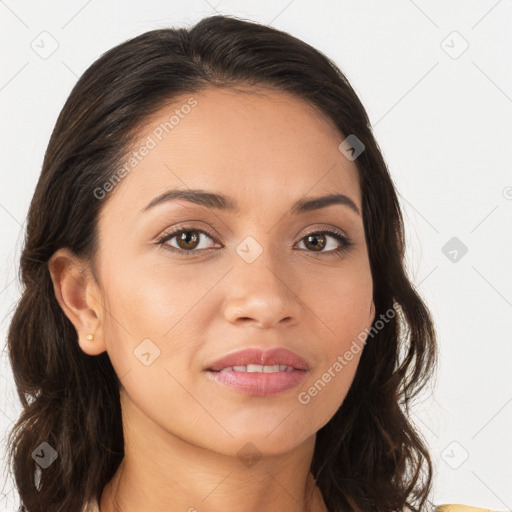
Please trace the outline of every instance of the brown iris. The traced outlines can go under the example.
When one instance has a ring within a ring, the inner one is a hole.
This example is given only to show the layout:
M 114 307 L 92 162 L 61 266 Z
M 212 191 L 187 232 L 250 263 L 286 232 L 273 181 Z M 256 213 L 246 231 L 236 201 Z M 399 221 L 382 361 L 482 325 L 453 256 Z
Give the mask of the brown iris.
M 180 247 L 185 250 L 190 249 L 194 249 L 198 245 L 200 236 L 197 232 L 191 231 L 184 231 L 177 236 L 177 242 Z
M 315 251 L 320 251 L 325 247 L 326 243 L 325 239 L 326 239 L 325 235 L 319 234 L 311 234 L 307 236 L 306 236 L 304 240 L 306 247 L 310 248 L 311 248 Z M 317 242 L 318 239 L 322 240 L 321 242 Z M 308 243 L 312 245 L 309 247 Z

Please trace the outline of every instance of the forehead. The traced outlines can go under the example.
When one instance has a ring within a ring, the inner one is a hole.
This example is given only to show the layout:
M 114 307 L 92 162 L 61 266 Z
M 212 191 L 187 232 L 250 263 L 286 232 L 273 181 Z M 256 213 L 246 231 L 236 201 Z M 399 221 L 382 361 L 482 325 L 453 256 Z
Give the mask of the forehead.
M 339 192 L 349 194 L 360 208 L 360 193 L 357 167 L 337 149 L 344 137 L 330 119 L 306 102 L 285 92 L 268 89 L 227 89 L 211 88 L 198 93 L 182 95 L 164 106 L 141 125 L 129 155 L 122 162 L 129 171 L 116 187 L 111 208 L 128 201 L 140 210 L 153 197 L 170 188 L 198 188 L 219 191 L 257 205 L 266 196 L 275 201 L 278 195 L 280 200 L 293 201 L 308 194 L 317 195 L 322 192 Z

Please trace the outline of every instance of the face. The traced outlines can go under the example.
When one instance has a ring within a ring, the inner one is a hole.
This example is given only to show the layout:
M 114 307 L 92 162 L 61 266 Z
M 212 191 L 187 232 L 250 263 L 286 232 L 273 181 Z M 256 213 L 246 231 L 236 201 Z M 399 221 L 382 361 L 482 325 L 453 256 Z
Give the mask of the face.
M 135 408 L 166 433 L 212 451 L 233 456 L 249 441 L 263 454 L 275 454 L 289 450 L 310 438 L 329 421 L 344 400 L 354 376 L 362 350 L 352 352 L 351 361 L 343 357 L 363 330 L 370 327 L 373 319 L 371 275 L 361 212 L 361 197 L 356 166 L 337 149 L 344 137 L 331 123 L 305 103 L 282 92 L 211 90 L 184 97 L 163 109 L 146 123 L 133 149 L 138 152 L 137 163 L 106 198 L 99 220 L 100 241 L 96 261 L 102 305 L 97 332 L 123 385 L 121 392 L 126 409 Z M 284 348 L 305 360 L 306 369 L 294 369 L 289 375 L 275 367 L 260 374 L 207 371 L 221 358 L 246 349 L 266 350 Z M 186 192 L 199 190 L 229 198 L 201 204 L 181 198 L 162 198 L 163 194 L 175 190 Z M 350 199 L 303 209 L 295 203 L 337 193 Z M 221 372 L 231 385 L 219 381 Z

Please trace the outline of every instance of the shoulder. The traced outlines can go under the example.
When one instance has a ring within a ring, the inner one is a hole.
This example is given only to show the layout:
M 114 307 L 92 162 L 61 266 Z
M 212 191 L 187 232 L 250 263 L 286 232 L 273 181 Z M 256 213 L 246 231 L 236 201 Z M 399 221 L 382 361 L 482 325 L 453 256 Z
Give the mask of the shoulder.
M 468 505 L 462 504 L 443 504 L 435 507 L 435 512 L 499 512 L 492 509 L 486 508 L 476 507 Z

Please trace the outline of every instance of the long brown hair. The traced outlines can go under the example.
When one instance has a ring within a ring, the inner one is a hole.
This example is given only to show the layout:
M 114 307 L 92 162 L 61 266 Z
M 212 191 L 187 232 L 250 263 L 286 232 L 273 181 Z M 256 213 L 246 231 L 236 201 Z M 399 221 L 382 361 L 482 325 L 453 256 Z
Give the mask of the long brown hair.
M 427 448 L 409 416 L 411 401 L 428 382 L 437 362 L 436 335 L 430 313 L 405 273 L 403 220 L 396 192 L 371 127 L 366 111 L 345 76 L 329 58 L 307 44 L 282 31 L 230 16 L 212 16 L 187 29 L 160 29 L 146 32 L 107 51 L 85 71 L 74 87 L 59 116 L 51 136 L 28 215 L 26 236 L 19 266 L 23 290 L 8 332 L 9 355 L 23 412 L 9 435 L 9 459 L 24 512 L 79 512 L 86 498 L 101 494 L 103 487 L 114 475 L 124 455 L 123 435 L 119 393 L 120 382 L 106 352 L 90 357 L 79 348 L 76 331 L 57 303 L 47 263 L 55 251 L 64 246 L 93 264 L 98 242 L 97 222 L 100 210 L 109 197 L 98 199 L 94 193 L 110 179 L 131 146 L 136 128 L 179 94 L 199 92 L 206 87 L 267 86 L 295 95 L 320 110 L 346 136 L 353 133 L 365 146 L 356 160 L 362 194 L 363 219 L 374 287 L 375 322 L 392 307 L 399 312 L 366 345 L 348 395 L 332 419 L 318 432 L 311 470 L 331 512 L 351 510 L 352 499 L 364 511 L 392 511 L 427 507 L 432 484 L 432 465 Z M 41 471 L 32 455 L 42 443 L 47 443 L 58 453 L 58 460 Z

